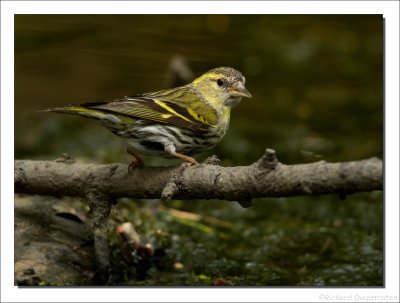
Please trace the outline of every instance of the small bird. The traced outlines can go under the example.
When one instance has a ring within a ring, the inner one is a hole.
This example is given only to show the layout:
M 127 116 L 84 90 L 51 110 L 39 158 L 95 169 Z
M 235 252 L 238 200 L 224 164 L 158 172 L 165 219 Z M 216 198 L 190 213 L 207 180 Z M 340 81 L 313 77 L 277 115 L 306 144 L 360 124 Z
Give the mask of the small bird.
M 238 71 L 229 67 L 219 67 L 205 73 L 187 85 L 165 90 L 129 96 L 106 102 L 87 103 L 77 106 L 71 106 L 48 109 L 46 111 L 79 115 L 85 117 L 99 120 L 116 135 L 124 139 L 128 145 L 127 152 L 132 155 L 133 159 L 129 166 L 129 173 L 135 168 L 144 166 L 139 153 L 167 157 L 177 157 L 186 161 L 182 167 L 199 164 L 191 156 L 214 147 L 224 136 L 229 126 L 231 108 L 238 104 L 243 96 L 251 99 L 251 95 L 245 87 L 245 77 Z

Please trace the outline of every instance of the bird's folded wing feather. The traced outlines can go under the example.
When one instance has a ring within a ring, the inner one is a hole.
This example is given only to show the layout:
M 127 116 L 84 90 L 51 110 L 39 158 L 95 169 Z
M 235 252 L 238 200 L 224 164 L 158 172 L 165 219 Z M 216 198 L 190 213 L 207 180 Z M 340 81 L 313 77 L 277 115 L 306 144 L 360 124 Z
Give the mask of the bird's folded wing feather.
M 85 107 L 123 115 L 130 117 L 137 118 L 164 124 L 168 124 L 190 129 L 196 132 L 202 132 L 207 130 L 214 125 L 210 125 L 205 119 L 198 115 L 189 108 L 180 105 L 165 99 L 159 99 L 154 97 L 138 96 L 133 97 L 126 97 L 122 99 L 110 102 L 93 104 L 90 103 L 82 105 Z
M 216 126 L 218 123 L 218 115 L 216 109 L 209 104 L 203 97 L 199 92 L 194 90 L 190 83 L 184 86 L 173 88 L 156 92 L 148 93 L 141 95 L 144 97 L 148 97 L 156 99 L 167 103 L 168 104 L 174 104 L 177 106 L 183 107 L 188 115 L 192 120 L 212 126 Z

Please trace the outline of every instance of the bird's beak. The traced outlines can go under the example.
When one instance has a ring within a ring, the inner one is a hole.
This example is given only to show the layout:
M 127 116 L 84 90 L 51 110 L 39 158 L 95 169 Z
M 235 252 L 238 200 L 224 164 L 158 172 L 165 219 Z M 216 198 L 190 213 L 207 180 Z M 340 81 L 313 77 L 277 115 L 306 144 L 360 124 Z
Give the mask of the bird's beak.
M 233 87 L 231 91 L 230 90 L 230 95 L 234 97 L 244 97 L 251 98 L 252 96 L 248 90 L 245 87 L 243 83 L 238 81 Z

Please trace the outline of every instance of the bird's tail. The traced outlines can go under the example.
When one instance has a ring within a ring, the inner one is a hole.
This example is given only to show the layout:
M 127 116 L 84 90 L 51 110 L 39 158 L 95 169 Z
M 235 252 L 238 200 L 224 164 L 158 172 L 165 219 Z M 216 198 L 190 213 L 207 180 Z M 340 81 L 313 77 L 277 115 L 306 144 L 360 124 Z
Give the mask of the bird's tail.
M 103 125 L 111 129 L 111 131 L 116 132 L 124 129 L 133 123 L 134 119 L 130 117 L 116 113 L 105 111 L 101 109 L 92 108 L 88 108 L 83 106 L 70 106 L 66 107 L 51 108 L 39 112 L 52 112 L 69 114 L 82 116 L 88 118 L 96 119 L 100 121 Z
M 99 110 L 88 108 L 87 108 L 80 106 L 70 106 L 66 107 L 60 107 L 41 110 L 38 112 L 52 112 L 69 114 L 78 115 L 89 118 L 99 119 L 103 119 L 106 114 L 105 112 Z

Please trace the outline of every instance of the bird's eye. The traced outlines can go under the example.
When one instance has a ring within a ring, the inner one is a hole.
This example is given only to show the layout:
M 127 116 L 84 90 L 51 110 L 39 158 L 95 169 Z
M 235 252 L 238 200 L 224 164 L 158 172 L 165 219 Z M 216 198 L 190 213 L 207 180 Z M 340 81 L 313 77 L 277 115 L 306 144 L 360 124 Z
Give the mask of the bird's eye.
M 224 81 L 224 80 L 220 78 L 220 79 L 217 80 L 217 85 L 219 86 L 223 86 L 225 82 Z

